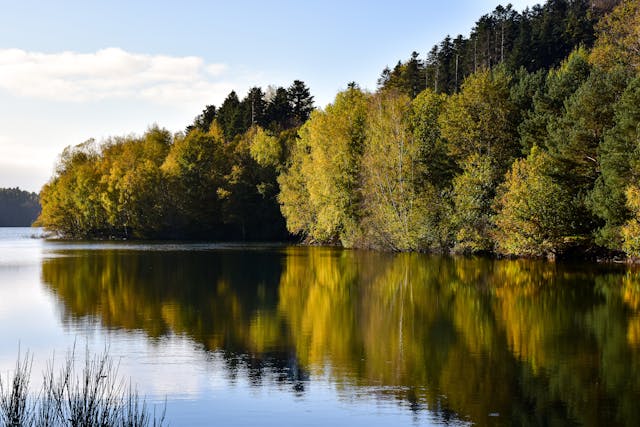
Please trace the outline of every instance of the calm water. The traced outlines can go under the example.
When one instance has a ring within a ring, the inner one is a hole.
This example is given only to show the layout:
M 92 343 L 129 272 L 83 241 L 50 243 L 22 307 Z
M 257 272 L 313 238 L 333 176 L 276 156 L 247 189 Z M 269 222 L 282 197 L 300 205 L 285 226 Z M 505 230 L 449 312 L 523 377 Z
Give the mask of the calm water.
M 111 355 L 120 360 L 120 373 L 131 379 L 152 403 L 167 400 L 167 417 L 172 425 L 316 425 L 320 426 L 431 425 L 640 425 L 640 272 L 623 268 L 581 265 L 563 266 L 539 262 L 430 257 L 416 254 L 395 255 L 321 248 L 187 244 L 73 243 L 51 242 L 32 238 L 38 229 L 0 229 L 0 372 L 5 373 L 13 367 L 19 347 L 34 354 L 34 382 L 54 352 L 59 357 L 76 343 L 99 352 L 108 344 Z

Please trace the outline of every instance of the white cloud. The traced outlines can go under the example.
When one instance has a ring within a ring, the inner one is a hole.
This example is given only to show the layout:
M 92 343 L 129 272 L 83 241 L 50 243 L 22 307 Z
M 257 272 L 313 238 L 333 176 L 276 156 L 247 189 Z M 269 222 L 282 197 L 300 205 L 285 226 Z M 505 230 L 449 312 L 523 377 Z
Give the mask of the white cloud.
M 19 97 L 67 102 L 84 102 L 114 99 L 136 99 L 158 103 L 192 103 L 204 100 L 219 99 L 237 85 L 223 78 L 227 69 L 226 64 L 206 63 L 202 58 L 193 56 L 178 57 L 130 53 L 118 48 L 108 48 L 92 53 L 81 53 L 73 52 L 49 53 L 28 52 L 20 49 L 0 49 L 0 89 Z
M 212 76 L 217 76 L 222 74 L 227 68 L 226 64 L 211 64 L 206 67 L 208 73 Z

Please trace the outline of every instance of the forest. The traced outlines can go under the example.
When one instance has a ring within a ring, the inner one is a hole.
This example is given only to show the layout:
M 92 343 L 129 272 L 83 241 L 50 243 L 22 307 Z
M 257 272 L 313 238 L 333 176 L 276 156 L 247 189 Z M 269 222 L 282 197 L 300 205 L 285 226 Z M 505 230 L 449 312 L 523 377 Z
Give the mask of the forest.
M 242 100 L 232 91 L 219 107 L 208 105 L 184 131 L 175 134 L 153 125 L 143 136 L 114 137 L 100 142 L 92 140 L 64 150 L 52 178 L 41 190 L 42 212 L 37 223 L 65 238 L 174 238 L 236 240 L 295 240 L 310 243 L 400 251 L 479 253 L 532 257 L 597 256 L 640 257 L 640 1 L 551 0 L 521 12 L 501 6 L 478 20 L 468 36 L 446 37 L 423 58 L 416 52 L 381 73 L 376 92 L 367 92 L 352 81 L 325 109 L 314 108 L 313 97 L 304 82 L 296 79 L 289 87 L 252 88 Z
M 0 227 L 29 227 L 36 219 L 40 213 L 39 197 L 36 193 L 32 193 L 15 188 L 0 188 Z

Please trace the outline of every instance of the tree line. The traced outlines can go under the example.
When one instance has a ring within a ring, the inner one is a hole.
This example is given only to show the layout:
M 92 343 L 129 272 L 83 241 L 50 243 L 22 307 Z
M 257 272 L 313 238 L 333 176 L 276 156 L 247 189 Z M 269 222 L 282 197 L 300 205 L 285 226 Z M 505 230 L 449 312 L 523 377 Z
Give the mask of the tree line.
M 0 188 L 0 227 L 29 227 L 36 219 L 41 211 L 38 194 L 22 190 L 15 188 Z
M 434 92 L 451 94 L 458 91 L 465 78 L 480 70 L 504 65 L 511 74 L 523 68 L 530 72 L 557 67 L 577 46 L 592 47 L 596 37 L 596 23 L 617 4 L 620 0 L 549 0 L 542 5 L 536 5 L 519 13 L 513 9 L 511 4 L 497 6 L 491 13 L 483 15 L 475 24 L 467 38 L 462 35 L 454 37 L 448 35 L 426 53 L 424 61 L 419 58 L 420 54 L 414 51 L 406 62 L 399 61 L 393 68 L 385 67 L 378 81 L 379 85 L 386 88 L 395 88 L 413 97 L 426 88 L 431 88 Z
M 149 239 L 170 238 L 244 240 L 278 240 L 290 238 L 277 202 L 278 187 L 276 180 L 279 170 L 276 166 L 282 163 L 296 137 L 296 129 L 307 120 L 313 107 L 313 98 L 303 81 L 295 80 L 289 88 L 269 88 L 266 93 L 256 86 L 241 101 L 235 92 L 230 93 L 220 107 L 207 106 L 184 131 L 175 134 L 153 125 L 143 136 L 116 137 L 100 142 L 90 140 L 73 147 L 67 147 L 60 156 L 53 178 L 43 187 L 41 194 L 43 210 L 37 223 L 67 238 L 136 238 Z
M 315 243 L 409 251 L 491 252 L 519 256 L 561 256 L 575 253 L 640 255 L 640 169 L 638 141 L 640 88 L 640 7 L 637 2 L 551 0 L 520 14 L 502 6 L 479 20 L 455 58 L 458 70 L 453 77 L 432 61 L 420 62 L 415 55 L 392 71 L 384 70 L 378 90 L 371 94 L 352 83 L 323 110 L 313 109 L 313 98 L 303 82 L 297 81 L 288 88 L 252 89 L 241 102 L 233 91 L 218 109 L 209 105 L 183 133 L 174 134 L 152 127 L 142 138 L 114 138 L 98 146 L 93 142 L 65 150 L 53 179 L 43 188 L 41 224 L 70 237 L 142 237 L 283 238 L 290 235 Z M 435 73 L 447 83 L 430 79 Z

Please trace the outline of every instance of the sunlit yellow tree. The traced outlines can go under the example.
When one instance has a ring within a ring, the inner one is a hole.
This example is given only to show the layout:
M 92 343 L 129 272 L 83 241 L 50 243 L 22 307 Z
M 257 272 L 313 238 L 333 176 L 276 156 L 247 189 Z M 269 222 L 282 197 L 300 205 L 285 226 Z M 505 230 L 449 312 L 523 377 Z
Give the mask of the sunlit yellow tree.
M 337 95 L 334 103 L 328 106 L 325 111 L 314 111 L 309 120 L 300 130 L 297 147 L 293 150 L 290 169 L 280 176 L 281 191 L 279 200 L 290 231 L 303 234 L 313 241 L 322 242 L 339 242 L 345 246 L 354 246 L 360 238 L 359 219 L 361 211 L 360 180 L 360 168 L 365 136 L 365 124 L 368 95 L 354 85 Z
M 448 150 L 462 170 L 462 174 L 455 178 L 453 188 L 453 197 L 455 209 L 455 221 L 457 225 L 456 248 L 462 251 L 489 251 L 493 249 L 491 218 L 493 214 L 492 205 L 496 189 L 503 175 L 517 154 L 519 149 L 516 124 L 514 119 L 515 107 L 510 98 L 509 84 L 511 79 L 502 67 L 492 71 L 481 71 L 470 76 L 464 82 L 461 92 L 449 98 L 439 119 L 442 136 L 448 141 Z
M 553 166 L 551 156 L 535 145 L 528 158 L 517 160 L 506 176 L 506 181 L 501 187 L 496 202 L 497 214 L 495 218 L 496 230 L 495 237 L 498 251 L 505 254 L 528 256 L 554 256 L 564 248 L 571 235 L 571 213 L 574 209 L 571 193 L 548 175 Z
M 99 151 L 94 139 L 74 147 L 67 147 L 60 157 L 54 176 L 41 190 L 41 199 L 42 211 L 36 223 L 48 230 L 54 231 L 64 237 L 78 238 L 109 234 L 109 227 L 106 214 L 100 199 L 101 190 L 100 175 L 97 165 L 99 158 Z
M 368 243 L 395 250 L 416 250 L 421 249 L 429 228 L 429 214 L 430 204 L 440 205 L 435 187 L 425 179 L 427 172 L 426 162 L 422 159 L 423 151 L 419 140 L 415 138 L 409 126 L 409 118 L 411 110 L 411 99 L 406 95 L 401 95 L 388 90 L 373 97 L 369 105 L 365 146 L 362 162 L 364 213 L 363 227 L 367 235 Z
M 604 68 L 612 68 L 618 65 L 622 65 L 636 70 L 640 69 L 640 3 L 635 0 L 623 0 L 614 10 L 600 21 L 597 27 L 597 38 L 589 59 L 597 65 Z

